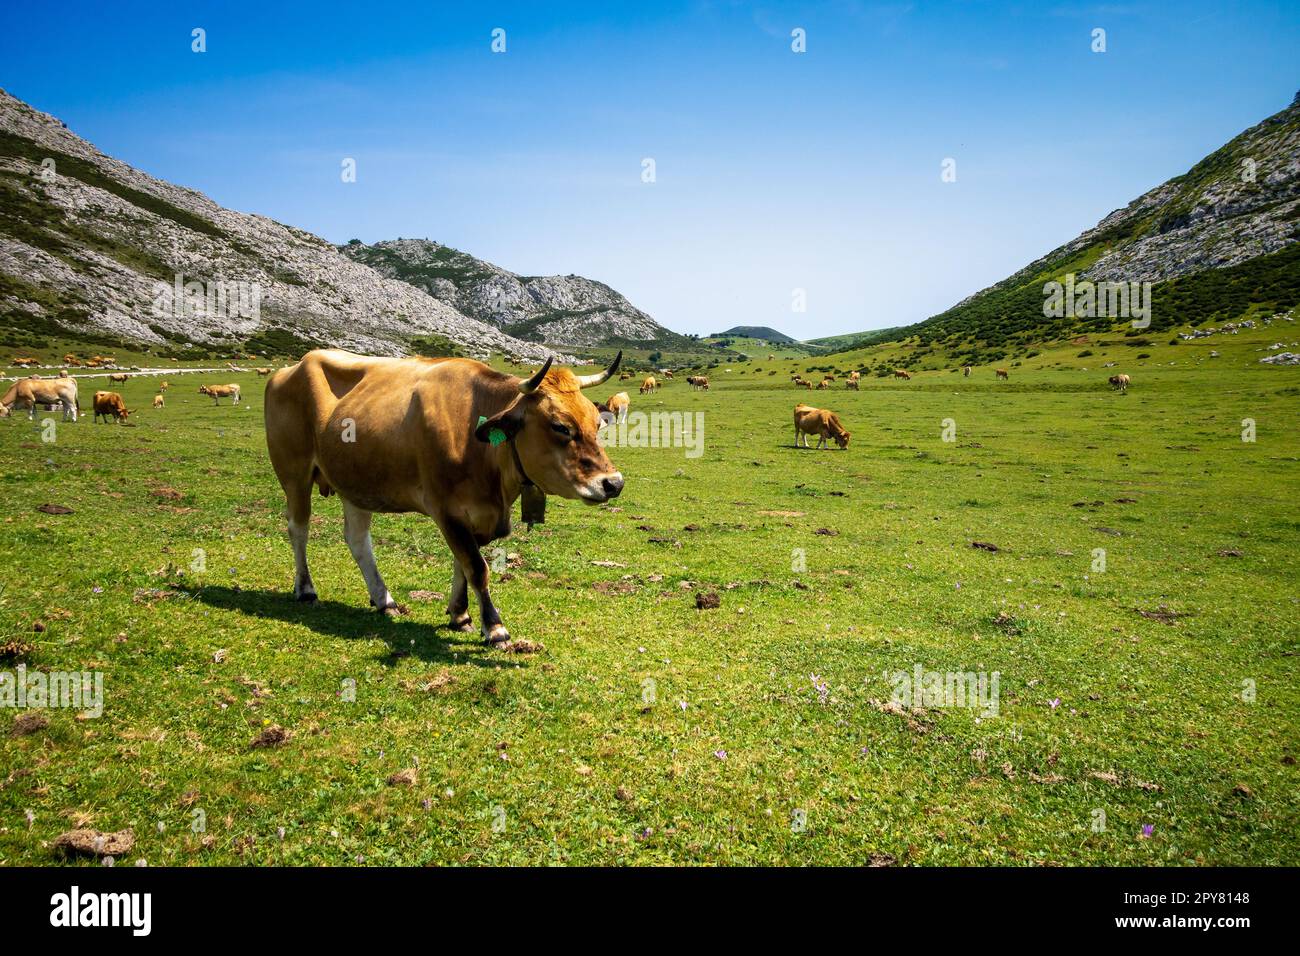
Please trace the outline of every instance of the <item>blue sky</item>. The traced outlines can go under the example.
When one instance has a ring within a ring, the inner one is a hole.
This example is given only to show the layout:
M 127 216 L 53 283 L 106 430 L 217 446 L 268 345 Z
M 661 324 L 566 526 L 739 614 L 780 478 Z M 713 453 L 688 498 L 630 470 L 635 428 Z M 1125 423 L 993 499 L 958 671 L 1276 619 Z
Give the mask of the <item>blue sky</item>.
M 525 3 L 98 3 L 7 3 L 0 13 L 0 86 L 62 120 L 107 153 L 169 181 L 200 190 L 226 206 L 271 217 L 337 241 L 429 236 L 524 275 L 577 273 L 605 281 L 673 330 L 706 334 L 737 324 L 770 325 L 804 338 L 922 320 L 1040 256 L 1290 102 L 1300 85 L 1300 3 L 1154 4 L 991 3 Z M 807 53 L 791 52 L 793 28 L 806 30 Z M 206 30 L 207 52 L 191 52 L 193 28 Z M 341 162 L 356 159 L 357 182 L 341 182 Z M 491 52 L 493 29 L 506 30 L 506 53 Z M 1106 53 L 1092 53 L 1092 30 L 1106 30 Z M 655 159 L 656 182 L 642 183 L 642 160 Z M 940 179 L 944 159 L 956 159 L 956 182 Z M 792 311 L 794 289 L 806 289 L 807 312 Z

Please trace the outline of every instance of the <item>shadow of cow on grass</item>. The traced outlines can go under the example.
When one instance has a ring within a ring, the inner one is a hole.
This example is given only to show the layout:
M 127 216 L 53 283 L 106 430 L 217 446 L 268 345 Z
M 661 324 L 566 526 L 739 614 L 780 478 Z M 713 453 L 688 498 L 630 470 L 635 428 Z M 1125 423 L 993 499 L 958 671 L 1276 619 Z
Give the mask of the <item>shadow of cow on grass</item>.
M 224 586 L 206 586 L 191 593 L 192 599 L 210 607 L 302 626 L 317 633 L 350 640 L 383 640 L 391 649 L 381 660 L 391 666 L 401 657 L 412 656 L 429 663 L 462 664 L 495 668 L 525 667 L 524 661 L 503 660 L 501 654 L 494 654 L 473 636 L 455 630 L 445 623 L 436 625 L 413 620 L 408 617 L 390 618 L 375 614 L 374 610 L 328 600 L 305 604 L 280 591 L 257 589 L 241 589 Z

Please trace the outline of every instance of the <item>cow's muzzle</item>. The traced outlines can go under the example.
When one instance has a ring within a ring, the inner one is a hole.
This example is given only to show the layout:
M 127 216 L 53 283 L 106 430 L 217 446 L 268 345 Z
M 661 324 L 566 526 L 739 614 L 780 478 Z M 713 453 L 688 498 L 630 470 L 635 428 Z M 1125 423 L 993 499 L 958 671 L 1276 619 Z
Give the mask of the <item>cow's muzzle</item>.
M 624 486 L 624 480 L 620 472 L 615 472 L 601 477 L 578 489 L 579 497 L 589 504 L 599 504 L 619 496 Z

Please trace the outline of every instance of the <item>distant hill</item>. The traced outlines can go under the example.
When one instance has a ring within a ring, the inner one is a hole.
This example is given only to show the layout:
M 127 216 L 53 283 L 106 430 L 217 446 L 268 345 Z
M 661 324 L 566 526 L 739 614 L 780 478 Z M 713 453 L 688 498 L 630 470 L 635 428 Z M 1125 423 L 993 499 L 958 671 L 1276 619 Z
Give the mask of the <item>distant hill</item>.
M 959 362 L 979 365 L 1025 349 L 1031 344 L 1084 334 L 1130 329 L 1128 318 L 1044 316 L 1045 285 L 1073 273 L 1076 282 L 1152 282 L 1149 332 L 1160 332 L 1176 326 L 1223 322 L 1256 312 L 1266 315 L 1300 303 L 1300 114 L 1300 93 L 1289 107 L 1248 129 L 1192 167 L 1103 218 L 1096 226 L 1004 279 L 923 322 L 891 331 L 885 340 L 876 332 L 852 338 L 840 350 L 885 341 L 913 340 L 923 349 L 942 346 Z
M 748 338 L 783 344 L 794 343 L 798 340 L 769 327 L 741 326 L 736 326 L 723 332 L 717 333 L 710 338 Z
M 854 349 L 884 341 L 892 341 L 902 327 L 890 327 L 884 329 L 816 338 L 805 341 L 804 345 L 815 346 L 830 352 L 839 352 Z
M 464 314 L 498 328 L 506 334 L 526 341 L 581 348 L 616 345 L 645 348 L 681 348 L 689 345 L 685 337 L 666 329 L 608 285 L 576 275 L 537 277 L 520 276 L 447 245 L 426 239 L 395 239 L 368 245 L 355 240 L 339 248 L 344 255 L 390 278 L 401 280 Z
M 235 352 L 294 355 L 321 343 L 374 354 L 400 354 L 424 348 L 484 355 L 493 351 L 531 362 L 543 359 L 552 349 L 505 335 L 499 327 L 468 316 L 405 282 L 395 281 L 344 255 L 323 238 L 266 218 L 224 208 L 198 192 L 162 181 L 100 152 L 57 120 L 0 90 L 0 330 L 8 344 L 37 343 L 50 337 L 105 344 L 130 343 L 162 353 L 196 357 Z

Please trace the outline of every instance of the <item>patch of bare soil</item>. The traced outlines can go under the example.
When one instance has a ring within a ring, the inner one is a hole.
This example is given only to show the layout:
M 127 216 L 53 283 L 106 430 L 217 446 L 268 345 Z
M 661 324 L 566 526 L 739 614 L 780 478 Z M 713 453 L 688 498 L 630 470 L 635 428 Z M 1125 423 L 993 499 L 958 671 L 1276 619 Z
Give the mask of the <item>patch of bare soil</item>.
M 53 848 L 69 856 L 74 854 L 119 856 L 130 852 L 135 842 L 133 831 L 129 828 L 111 834 L 89 829 L 77 829 L 60 834 L 53 842 Z
M 273 748 L 281 745 L 288 741 L 292 736 L 291 732 L 277 725 L 271 725 L 262 730 L 260 734 L 250 743 L 250 748 Z
M 35 733 L 49 726 L 49 719 L 44 715 L 35 711 L 28 711 L 16 716 L 10 730 L 10 736 L 17 737 Z

